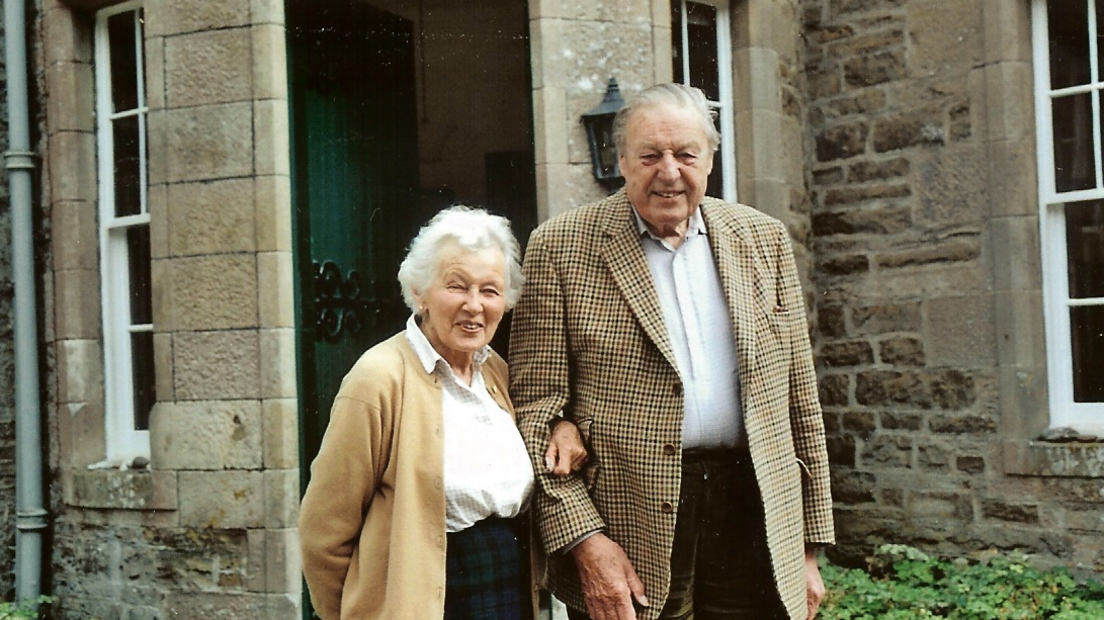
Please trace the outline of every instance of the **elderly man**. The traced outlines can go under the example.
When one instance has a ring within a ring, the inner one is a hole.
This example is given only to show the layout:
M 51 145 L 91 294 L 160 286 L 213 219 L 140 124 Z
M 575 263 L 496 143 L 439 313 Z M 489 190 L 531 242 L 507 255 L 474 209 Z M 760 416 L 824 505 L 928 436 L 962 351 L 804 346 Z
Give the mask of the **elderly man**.
M 590 449 L 590 463 L 579 474 L 566 477 L 539 476 L 536 519 L 548 555 L 544 582 L 569 608 L 572 619 L 774 619 L 803 620 L 814 616 L 825 591 L 816 564 L 815 548 L 834 542 L 825 439 L 801 290 L 787 231 L 781 223 L 751 208 L 703 197 L 719 137 L 702 92 L 675 83 L 646 89 L 617 115 L 615 130 L 625 188 L 606 199 L 547 221 L 532 234 L 524 262 L 527 284 L 512 320 L 511 384 L 523 436 L 540 471 L 552 424 L 562 416 L 576 423 Z

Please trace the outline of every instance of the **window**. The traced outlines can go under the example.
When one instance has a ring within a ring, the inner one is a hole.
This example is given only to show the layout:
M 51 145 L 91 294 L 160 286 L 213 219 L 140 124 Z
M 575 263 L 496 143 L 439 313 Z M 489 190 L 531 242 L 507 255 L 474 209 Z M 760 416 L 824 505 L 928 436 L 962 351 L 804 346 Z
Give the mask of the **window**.
M 1033 25 L 1041 236 L 1051 419 L 1051 426 L 1104 427 L 1104 158 L 1102 154 L 1102 103 L 1104 48 L 1099 31 L 1104 25 L 1104 0 L 1033 0 Z
M 139 5 L 130 2 L 98 13 L 95 34 L 95 64 L 101 269 L 107 450 L 108 460 L 149 454 L 149 413 L 156 399 L 154 379 L 151 286 L 151 265 L 147 181 L 146 136 L 147 108 L 144 79 L 143 14 Z
M 707 194 L 732 202 L 736 201 L 735 139 L 731 69 L 731 51 L 728 0 L 672 0 L 672 39 L 674 81 L 700 88 L 705 94 L 712 108 L 717 111 L 717 125 L 722 137 L 721 148 L 714 154 L 714 167 L 709 179 Z

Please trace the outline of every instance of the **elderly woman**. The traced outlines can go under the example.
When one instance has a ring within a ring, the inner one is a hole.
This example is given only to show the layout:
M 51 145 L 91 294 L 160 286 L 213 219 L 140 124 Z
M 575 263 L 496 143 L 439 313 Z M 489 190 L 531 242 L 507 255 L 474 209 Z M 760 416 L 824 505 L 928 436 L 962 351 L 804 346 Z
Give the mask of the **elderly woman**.
M 302 503 L 299 528 L 304 572 L 316 611 L 323 620 L 415 619 L 516 620 L 534 615 L 512 519 L 525 509 L 534 484 L 534 471 L 514 421 L 505 362 L 488 347 L 503 316 L 519 298 L 523 279 L 519 263 L 519 247 L 506 219 L 463 206 L 439 212 L 416 236 L 398 273 L 405 300 L 413 313 L 404 331 L 365 352 L 344 379 L 331 411 L 331 418 Z M 576 428 L 563 422 L 554 430 L 547 470 L 566 474 L 586 457 Z

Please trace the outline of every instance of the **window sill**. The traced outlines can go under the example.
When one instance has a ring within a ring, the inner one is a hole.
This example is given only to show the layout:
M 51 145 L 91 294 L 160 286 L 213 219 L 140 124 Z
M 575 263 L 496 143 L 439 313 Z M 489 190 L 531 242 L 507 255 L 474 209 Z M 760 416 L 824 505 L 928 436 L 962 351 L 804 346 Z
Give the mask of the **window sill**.
M 173 511 L 178 510 L 177 478 L 175 472 L 139 470 L 70 470 L 63 473 L 64 502 L 72 507 L 112 510 Z
M 1104 442 L 1052 442 L 1035 440 L 1024 442 L 1010 442 L 1005 444 L 1006 452 L 1006 471 L 1012 474 L 1041 477 L 1080 478 L 1104 478 Z

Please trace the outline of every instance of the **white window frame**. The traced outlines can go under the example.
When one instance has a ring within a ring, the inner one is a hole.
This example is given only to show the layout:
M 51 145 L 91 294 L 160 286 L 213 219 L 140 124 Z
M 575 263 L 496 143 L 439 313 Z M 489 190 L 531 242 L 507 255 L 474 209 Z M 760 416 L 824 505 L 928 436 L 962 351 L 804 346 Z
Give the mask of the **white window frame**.
M 1104 79 L 1097 61 L 1096 30 L 1104 24 L 1096 24 L 1095 11 L 1089 10 L 1089 29 L 1091 78 L 1089 84 L 1052 91 L 1051 87 L 1048 20 L 1046 0 L 1032 0 L 1032 15 L 1039 202 L 1039 217 L 1048 376 L 1050 427 L 1071 427 L 1079 430 L 1096 432 L 1104 428 L 1104 403 L 1078 403 L 1073 400 L 1073 356 L 1071 341 L 1070 308 L 1076 305 L 1099 304 L 1101 299 L 1070 299 L 1067 271 L 1067 246 L 1064 205 L 1071 201 L 1104 200 L 1104 177 L 1102 173 L 1101 114 L 1101 91 L 1104 87 Z M 1093 133 L 1097 188 L 1063 192 L 1056 191 L 1052 113 L 1052 96 L 1095 91 L 1093 103 L 1094 129 Z
M 690 85 L 688 26 L 686 3 L 691 2 L 712 6 L 716 9 L 718 80 L 719 101 L 709 100 L 710 107 L 717 111 L 720 122 L 721 142 L 720 149 L 723 150 L 722 165 L 723 199 L 729 202 L 737 202 L 736 163 L 733 86 L 731 69 L 732 65 L 731 26 L 729 0 L 671 0 L 679 4 L 682 48 L 679 55 L 683 64 L 682 68 L 683 84 Z
M 110 461 L 150 455 L 149 431 L 135 429 L 133 366 L 130 336 L 133 332 L 152 332 L 152 324 L 131 325 L 130 308 L 129 250 L 125 231 L 132 226 L 149 226 L 146 129 L 148 111 L 143 70 L 144 40 L 136 36 L 137 108 L 116 114 L 113 110 L 112 97 L 111 52 L 108 42 L 107 19 L 118 14 L 142 9 L 142 2 L 127 2 L 100 11 L 96 14 L 95 35 L 95 73 L 97 132 L 100 263 L 103 324 L 106 457 Z M 113 120 L 137 115 L 139 127 L 140 213 L 123 217 L 115 217 Z

